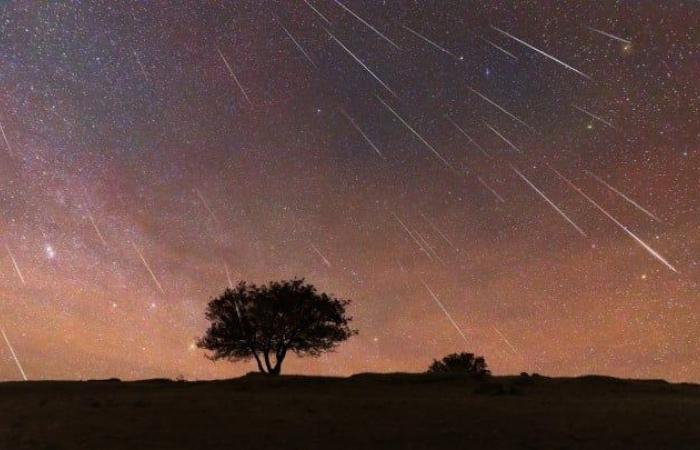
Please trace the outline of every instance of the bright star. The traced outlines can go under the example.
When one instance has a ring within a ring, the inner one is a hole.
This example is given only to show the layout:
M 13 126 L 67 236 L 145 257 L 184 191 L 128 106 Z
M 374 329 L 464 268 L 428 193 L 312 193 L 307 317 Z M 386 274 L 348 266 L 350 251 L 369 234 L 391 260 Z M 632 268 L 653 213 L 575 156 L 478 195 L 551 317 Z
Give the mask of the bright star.
M 48 244 L 46 244 L 44 249 L 45 251 L 46 257 L 49 259 L 54 259 L 56 256 L 56 252 L 52 245 Z

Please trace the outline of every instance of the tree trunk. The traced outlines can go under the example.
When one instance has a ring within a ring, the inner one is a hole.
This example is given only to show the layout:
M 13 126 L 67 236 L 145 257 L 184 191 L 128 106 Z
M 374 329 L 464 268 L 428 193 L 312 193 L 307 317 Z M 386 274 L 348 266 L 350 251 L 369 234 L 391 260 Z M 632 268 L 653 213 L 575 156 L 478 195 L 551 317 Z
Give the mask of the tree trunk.
M 263 373 L 267 373 L 266 372 L 258 355 L 257 352 L 253 351 L 252 352 L 255 358 L 259 371 Z
M 276 353 L 276 361 L 275 365 L 272 370 L 272 374 L 277 375 L 279 375 L 281 371 L 281 366 L 284 359 L 286 355 L 287 350 L 285 348 L 280 351 Z
M 268 350 L 263 353 L 265 365 L 267 370 L 265 373 L 269 375 L 276 375 L 280 374 L 278 369 L 275 373 L 275 367 L 273 367 L 270 360 L 269 354 Z

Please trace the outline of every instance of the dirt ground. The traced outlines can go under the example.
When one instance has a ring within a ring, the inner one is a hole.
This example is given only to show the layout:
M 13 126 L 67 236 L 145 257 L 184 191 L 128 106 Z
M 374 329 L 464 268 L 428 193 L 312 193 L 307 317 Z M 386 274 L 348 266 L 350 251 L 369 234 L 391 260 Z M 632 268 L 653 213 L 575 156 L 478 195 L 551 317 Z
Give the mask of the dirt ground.
M 464 448 L 511 449 L 700 449 L 700 385 L 590 377 L 572 379 L 536 377 L 497 377 L 484 381 L 438 376 L 399 374 L 367 374 L 344 378 L 330 378 L 285 376 L 272 379 L 253 375 L 231 380 L 196 382 L 151 381 L 22 382 L 0 383 L 0 449 L 89 449 L 93 450 L 126 449 L 360 449 L 460 449 Z

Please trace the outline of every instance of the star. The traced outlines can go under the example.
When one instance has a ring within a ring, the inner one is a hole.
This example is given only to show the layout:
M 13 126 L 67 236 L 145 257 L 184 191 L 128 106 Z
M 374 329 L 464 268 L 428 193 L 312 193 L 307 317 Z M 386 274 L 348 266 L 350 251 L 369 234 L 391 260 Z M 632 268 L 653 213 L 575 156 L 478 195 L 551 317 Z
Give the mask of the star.
M 57 254 L 54 248 L 51 244 L 46 244 L 44 247 L 44 252 L 47 258 L 47 259 L 52 260 L 57 256 Z

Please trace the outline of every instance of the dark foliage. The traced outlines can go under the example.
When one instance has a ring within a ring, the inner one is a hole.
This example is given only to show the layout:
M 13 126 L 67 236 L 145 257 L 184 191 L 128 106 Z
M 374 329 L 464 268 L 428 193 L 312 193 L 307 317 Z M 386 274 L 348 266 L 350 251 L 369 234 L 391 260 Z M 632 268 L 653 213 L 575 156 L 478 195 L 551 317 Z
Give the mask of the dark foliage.
M 490 374 L 485 361 L 484 357 L 477 357 L 472 353 L 461 352 L 463 353 L 453 353 L 446 356 L 439 361 L 435 360 L 428 369 L 428 373 L 432 373 L 437 374 L 441 373 L 462 374 L 477 376 L 485 376 Z
M 314 286 L 300 278 L 287 281 L 274 282 L 261 286 L 241 282 L 233 289 L 228 289 L 220 296 L 210 301 L 206 311 L 206 317 L 212 324 L 198 343 L 198 347 L 213 351 L 212 360 L 225 359 L 232 361 L 255 359 L 260 372 L 275 375 L 280 373 L 282 363 L 289 351 L 301 356 L 318 356 L 322 353 L 334 350 L 337 345 L 358 332 L 348 325 L 352 319 L 345 313 L 350 301 L 335 298 L 324 293 L 319 294 Z

